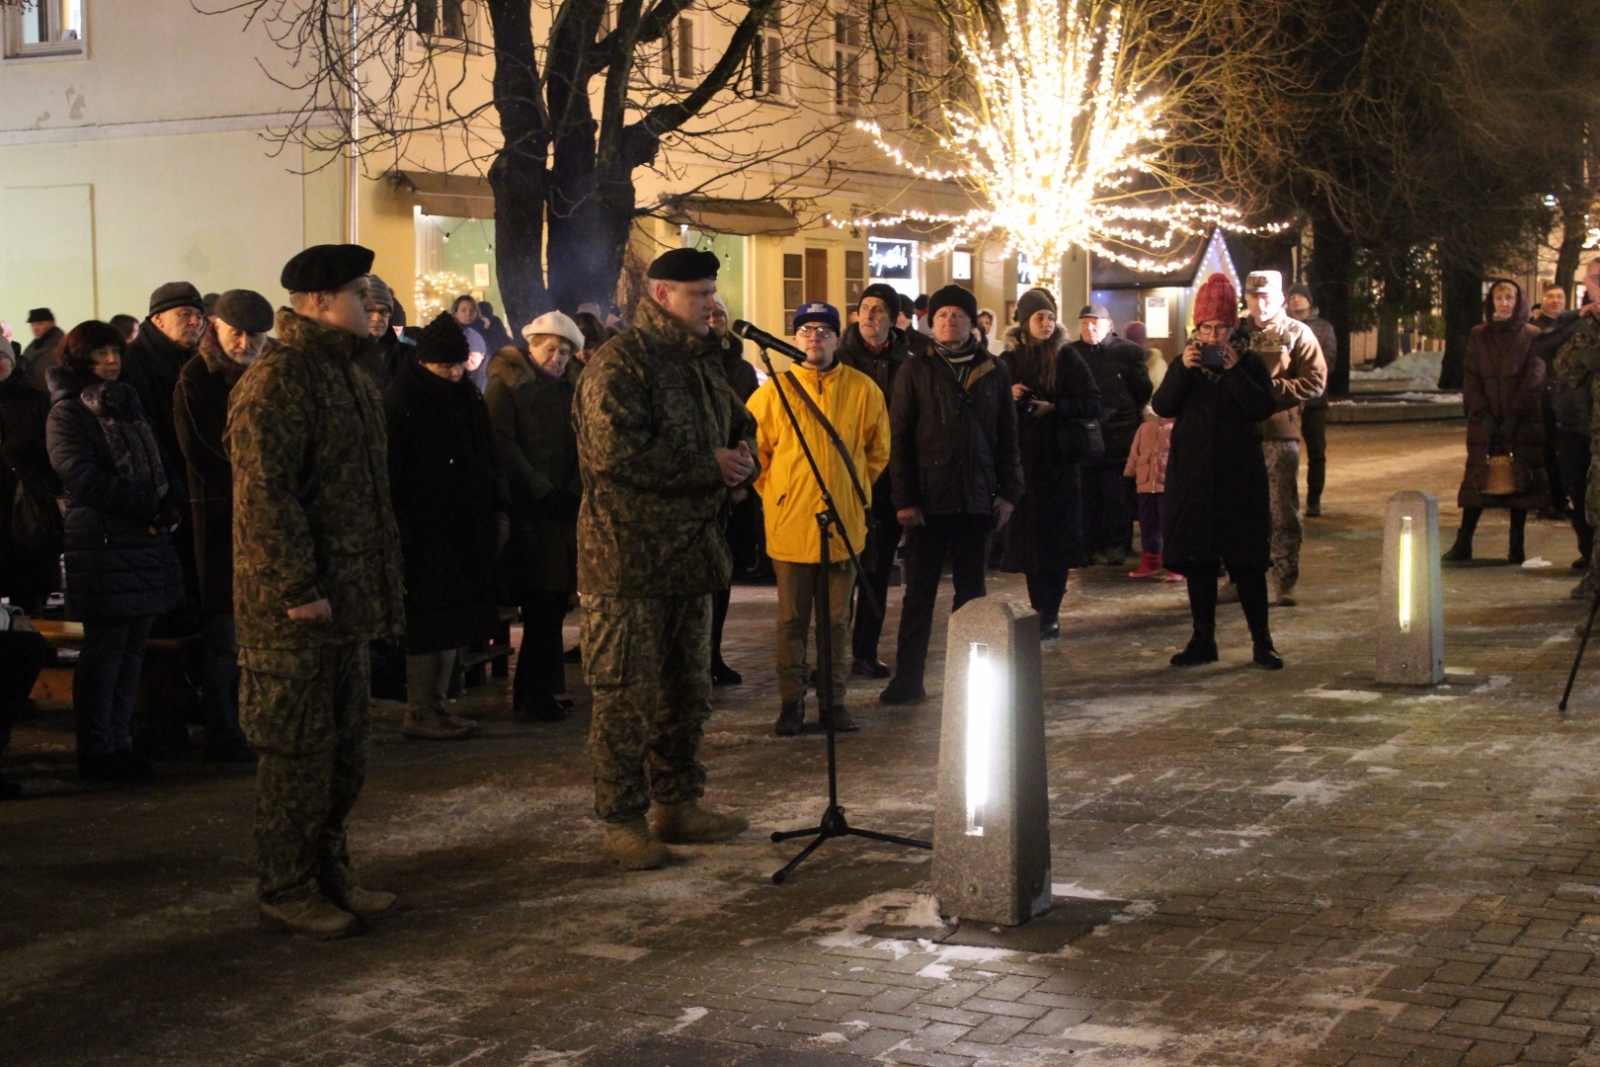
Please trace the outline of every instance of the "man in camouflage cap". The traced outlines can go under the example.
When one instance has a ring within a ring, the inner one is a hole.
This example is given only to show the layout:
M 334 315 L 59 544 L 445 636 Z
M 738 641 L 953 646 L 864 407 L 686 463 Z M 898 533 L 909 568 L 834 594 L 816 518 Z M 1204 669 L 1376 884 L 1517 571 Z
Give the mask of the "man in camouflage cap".
M 589 749 L 595 770 L 596 812 L 605 825 L 602 853 L 629 870 L 659 867 L 671 858 L 665 844 L 723 840 L 747 829 L 747 819 L 701 809 L 706 773 L 697 756 L 710 705 L 711 594 L 729 583 L 733 563 L 718 520 L 730 489 L 754 482 L 754 421 L 719 369 L 720 349 L 710 332 L 719 261 L 713 253 L 676 248 L 651 263 L 647 291 L 631 328 L 601 347 L 580 378 L 574 410 L 583 492 L 578 528 L 578 585 L 584 617 L 583 666 L 594 697 Z
M 310 247 L 289 261 L 281 276 L 293 307 L 278 310 L 274 340 L 231 392 L 226 440 L 233 463 L 234 601 L 241 656 L 240 720 L 259 755 L 255 828 L 262 919 L 269 924 L 319 939 L 354 933 L 360 919 L 389 909 L 394 895 L 359 888 L 350 871 L 344 823 L 362 788 L 369 749 L 369 640 L 400 636 L 404 631 L 400 542 L 390 503 L 385 422 L 380 393 L 358 364 L 370 340 L 369 250 L 349 244 Z

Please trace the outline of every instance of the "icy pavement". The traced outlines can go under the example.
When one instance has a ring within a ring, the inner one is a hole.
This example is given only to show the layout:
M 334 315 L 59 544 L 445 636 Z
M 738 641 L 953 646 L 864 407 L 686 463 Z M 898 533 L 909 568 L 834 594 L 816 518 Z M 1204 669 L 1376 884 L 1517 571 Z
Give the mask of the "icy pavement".
M 326 945 L 285 939 L 259 929 L 251 906 L 249 775 L 182 767 L 139 788 L 71 791 L 0 807 L 0 1064 L 475 1065 L 850 1067 L 864 1063 L 1146 1065 L 1600 1064 L 1600 857 L 1600 670 L 1584 673 L 1565 722 L 1553 710 L 1575 647 L 1571 530 L 1532 524 L 1527 549 L 1558 564 L 1542 571 L 1487 564 L 1446 571 L 1447 661 L 1460 682 L 1422 694 L 1374 686 L 1371 640 L 1384 497 L 1400 487 L 1436 491 L 1453 535 L 1462 428 L 1449 423 L 1334 427 L 1325 518 L 1309 520 L 1299 607 L 1272 612 L 1286 671 L 1254 672 L 1238 608 L 1222 607 L 1221 664 L 1182 674 L 1165 665 L 1188 635 L 1182 587 L 1131 581 L 1106 567 L 1074 575 L 1059 641 L 1045 650 L 1055 896 L 1063 914 L 1084 920 L 1080 935 L 1046 953 L 952 943 L 930 913 L 927 854 L 856 840 L 829 843 L 781 889 L 768 878 L 795 851 L 765 834 L 814 822 L 824 800 L 822 738 L 772 739 L 771 589 L 737 588 L 726 655 L 748 682 L 721 691 L 707 746 L 712 801 L 748 814 L 754 828 L 731 845 L 684 848 L 677 867 L 625 875 L 597 859 L 584 752 L 587 700 L 568 724 L 512 723 L 503 686 L 461 702 L 485 727 L 469 743 L 428 745 L 400 739 L 398 707 L 379 706 L 372 774 L 351 831 L 368 882 L 401 893 L 402 908 L 359 939 Z M 843 800 L 858 825 L 920 837 L 931 831 L 939 704 L 882 710 L 860 684 L 851 703 L 864 731 L 841 739 Z M 70 719 L 56 710 L 18 730 L 13 763 L 69 783 Z M 1491 514 L 1478 535 L 1480 557 L 1504 552 L 1505 519 Z M 1015 576 L 996 576 L 990 591 L 1019 592 Z

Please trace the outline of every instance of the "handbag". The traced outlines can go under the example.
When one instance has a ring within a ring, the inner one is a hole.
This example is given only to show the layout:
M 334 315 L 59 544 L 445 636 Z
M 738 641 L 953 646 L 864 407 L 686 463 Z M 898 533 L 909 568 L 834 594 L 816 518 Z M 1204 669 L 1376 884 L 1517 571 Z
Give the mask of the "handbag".
M 1057 441 L 1065 463 L 1078 463 L 1100 459 L 1105 453 L 1105 441 L 1099 418 L 1066 418 L 1057 432 Z
M 856 495 L 862 506 L 866 520 L 867 532 L 865 543 L 857 553 L 859 558 L 875 559 L 878 541 L 881 536 L 879 524 L 872 511 L 870 497 L 865 493 L 849 451 L 837 431 L 805 389 L 793 369 L 784 373 L 812 414 L 819 422 L 843 461 Z

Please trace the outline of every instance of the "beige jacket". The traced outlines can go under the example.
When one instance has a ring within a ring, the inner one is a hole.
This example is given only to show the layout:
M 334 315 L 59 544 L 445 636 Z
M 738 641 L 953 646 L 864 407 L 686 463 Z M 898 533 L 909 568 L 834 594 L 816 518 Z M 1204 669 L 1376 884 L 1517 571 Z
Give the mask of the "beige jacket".
M 1327 363 L 1319 343 L 1309 327 L 1280 310 L 1275 318 L 1262 325 L 1247 317 L 1241 322 L 1240 331 L 1248 335 L 1247 346 L 1261 357 L 1271 377 L 1271 385 L 1280 410 L 1261 424 L 1264 440 L 1295 440 L 1300 437 L 1301 404 L 1324 394 L 1327 380 Z

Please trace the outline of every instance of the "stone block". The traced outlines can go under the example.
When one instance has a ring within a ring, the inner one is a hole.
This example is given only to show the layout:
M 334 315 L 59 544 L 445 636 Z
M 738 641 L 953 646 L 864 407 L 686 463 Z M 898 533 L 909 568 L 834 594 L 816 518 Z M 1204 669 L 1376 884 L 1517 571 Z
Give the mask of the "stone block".
M 1387 505 L 1377 627 L 1376 680 L 1381 683 L 1432 686 L 1444 681 L 1444 634 L 1437 498 L 1422 491 L 1408 490 L 1391 495 Z

